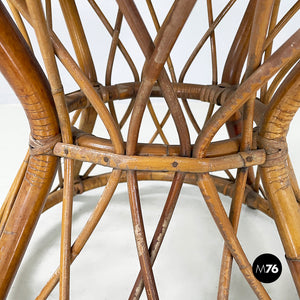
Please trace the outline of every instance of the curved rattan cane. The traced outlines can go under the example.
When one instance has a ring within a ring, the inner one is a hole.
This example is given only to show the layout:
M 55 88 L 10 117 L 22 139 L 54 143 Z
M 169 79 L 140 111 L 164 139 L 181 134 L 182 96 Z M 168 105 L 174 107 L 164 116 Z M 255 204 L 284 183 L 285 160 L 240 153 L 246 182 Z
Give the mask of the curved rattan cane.
M 19 190 L 9 195 L 4 205 L 11 210 L 6 219 L 1 222 L 1 236 L 0 240 L 1 248 L 1 258 L 0 262 L 1 266 L 1 285 L 0 298 L 4 298 L 15 274 L 26 249 L 30 237 L 33 231 L 44 204 L 45 198 L 49 191 L 57 165 L 57 158 L 52 155 L 46 155 L 52 149 L 56 142 L 60 140 L 58 121 L 49 85 L 38 64 L 30 50 L 25 44 L 21 36 L 1 4 L 1 53 L 1 70 L 19 98 L 23 106 L 30 124 L 32 141 L 39 147 L 46 147 L 42 154 L 37 156 L 33 150 L 28 163 L 24 176 L 19 184 Z
M 218 40 L 215 32 L 237 0 L 230 0 L 214 19 L 214 1 L 206 0 L 208 27 L 194 49 L 186 49 L 191 53 L 177 79 L 176 68 L 172 56 L 172 50 L 195 5 L 195 0 L 175 0 L 161 23 L 158 17 L 159 4 L 146 1 L 157 35 L 152 39 L 149 27 L 133 0 L 116 0 L 115 24 L 111 24 L 97 1 L 86 0 L 111 37 L 104 70 L 98 70 L 84 28 L 75 0 L 59 0 L 73 49 L 69 51 L 55 28 L 51 1 L 17 0 L 8 0 L 19 31 L 1 3 L 0 10 L 0 68 L 24 107 L 31 129 L 30 148 L 0 211 L 0 298 L 4 299 L 8 293 L 37 221 L 41 213 L 62 201 L 61 261 L 59 265 L 36 299 L 46 299 L 58 283 L 60 299 L 70 299 L 70 266 L 80 253 L 102 217 L 119 183 L 127 182 L 133 228 L 140 268 L 129 299 L 138 299 L 145 288 L 148 299 L 159 299 L 159 293 L 152 268 L 166 233 L 184 183 L 198 185 L 211 214 L 224 240 L 224 245 L 217 299 L 228 299 L 232 261 L 235 260 L 247 282 L 259 299 L 271 299 L 263 285 L 255 278 L 250 264 L 237 236 L 242 203 L 260 210 L 275 220 L 296 288 L 300 295 L 300 223 L 299 202 L 300 192 L 291 161 L 288 156 L 286 137 L 290 123 L 299 107 L 300 88 L 299 83 L 300 33 L 299 28 L 274 52 L 272 43 L 280 31 L 300 9 L 299 0 L 288 10 L 281 20 L 277 21 L 280 0 L 249 0 L 221 73 L 218 69 Z M 139 190 L 139 180 L 159 180 L 172 182 L 166 201 L 150 244 L 147 243 Z M 88 221 L 71 245 L 73 196 L 98 187 L 105 187 Z M 211 84 L 196 81 L 185 83 L 187 75 L 208 40 L 211 48 Z M 122 40 L 123 22 L 127 23 L 146 59 L 141 71 Z M 119 68 L 115 61 L 118 50 L 127 63 L 132 82 L 113 82 L 113 72 Z M 40 49 L 47 76 L 45 76 L 31 51 L 32 47 L 24 20 L 33 27 Z M 64 84 L 57 63 L 58 59 L 80 89 L 66 94 Z M 154 130 L 148 142 L 139 142 L 143 135 L 143 121 L 148 112 L 153 122 Z M 190 101 L 209 103 L 206 115 L 197 116 Z M 167 109 L 160 120 L 152 98 L 164 99 Z M 230 196 L 232 201 L 228 216 L 217 192 Z M 224 124 L 230 138 L 215 142 L 215 137 Z M 108 135 L 98 136 L 94 134 L 99 117 Z M 111 168 L 111 172 L 90 175 L 97 164 Z M 172 139 L 178 137 L 178 144 L 170 144 L 166 124 L 173 122 Z M 117 101 L 129 101 L 125 110 L 120 116 Z M 226 177 L 213 175 L 213 171 L 225 171 Z M 58 185 L 50 188 L 56 172 Z M 191 138 L 193 131 L 198 135 L 194 143 Z M 89 167 L 83 172 L 83 163 L 90 163 Z M 228 169 L 237 169 L 235 176 Z M 223 76 L 218 83 L 218 72 Z M 64 169 L 59 162 L 64 159 Z

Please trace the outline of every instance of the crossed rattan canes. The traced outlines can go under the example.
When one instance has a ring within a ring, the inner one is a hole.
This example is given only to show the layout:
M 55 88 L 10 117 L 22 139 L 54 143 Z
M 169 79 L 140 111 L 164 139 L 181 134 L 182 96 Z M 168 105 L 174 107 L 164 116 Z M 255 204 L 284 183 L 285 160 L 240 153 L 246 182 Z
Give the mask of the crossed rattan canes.
M 182 186 L 184 182 L 198 185 L 214 220 L 225 241 L 221 268 L 218 299 L 228 299 L 232 259 L 236 261 L 243 275 L 259 299 L 270 299 L 263 286 L 253 275 L 252 269 L 236 235 L 242 203 L 261 210 L 275 220 L 298 293 L 300 293 L 300 193 L 287 150 L 286 137 L 290 123 L 300 104 L 300 63 L 300 31 L 298 30 L 273 54 L 272 43 L 277 34 L 300 8 L 299 0 L 279 22 L 276 22 L 280 0 L 250 0 L 233 42 L 223 70 L 222 84 L 217 84 L 216 48 L 214 31 L 236 0 L 231 0 L 214 20 L 211 0 L 207 1 L 209 27 L 192 53 L 177 82 L 170 55 L 171 51 L 196 1 L 192 0 L 175 0 L 161 27 L 150 0 L 146 1 L 158 33 L 153 41 L 133 0 L 117 0 L 118 10 L 114 29 L 95 1 L 88 1 L 112 37 L 104 84 L 99 84 L 91 54 L 76 5 L 74 0 L 59 0 L 73 45 L 77 61 L 71 56 L 53 30 L 51 0 L 45 0 L 45 13 L 39 0 L 9 0 L 9 4 L 19 29 L 14 25 L 2 3 L 0 7 L 0 68 L 24 107 L 31 129 L 28 153 L 0 211 L 0 299 L 6 297 L 40 215 L 44 211 L 62 201 L 61 264 L 36 299 L 45 299 L 59 281 L 61 299 L 69 299 L 70 265 L 77 257 L 98 223 L 119 182 L 127 182 L 136 246 L 141 268 L 129 299 L 138 299 L 145 287 L 148 299 L 159 299 L 152 268 L 168 227 Z M 164 180 L 173 181 L 157 227 L 149 247 L 146 240 L 140 203 L 138 180 Z M 73 196 L 104 185 L 103 193 L 88 221 L 71 246 L 71 236 Z M 211 44 L 212 68 L 212 85 L 184 83 L 184 77 L 207 39 Z M 141 78 L 133 61 L 119 38 L 124 16 L 146 59 Z M 111 85 L 112 70 L 117 47 L 121 51 L 133 74 L 134 82 Z M 22 17 L 34 28 L 44 62 L 47 78 L 43 73 L 30 48 L 30 42 Z M 139 143 L 141 124 L 147 108 L 157 129 L 149 143 Z M 79 91 L 65 94 L 56 61 L 57 57 L 79 86 Z M 201 129 L 187 99 L 195 99 L 210 103 L 205 123 Z M 170 145 L 163 130 L 168 118 L 173 119 L 179 140 L 179 145 Z M 169 109 L 160 123 L 151 101 L 151 97 L 164 97 Z M 109 139 L 92 135 L 97 115 L 101 119 L 109 135 Z M 132 99 L 121 120 L 117 117 L 114 100 Z M 228 217 L 217 192 L 230 195 L 232 199 L 230 213 Z M 225 123 L 228 129 L 229 139 L 213 143 L 213 138 Z M 112 172 L 91 176 L 91 170 L 98 164 L 112 168 Z M 191 144 L 188 119 L 198 134 L 195 144 Z M 228 179 L 211 175 L 210 172 L 223 170 L 228 174 Z M 123 139 L 121 130 L 128 119 L 129 123 L 127 138 Z M 92 165 L 84 174 L 80 174 L 82 162 L 88 162 Z M 59 179 L 59 187 L 50 190 L 56 172 Z M 164 144 L 152 144 L 159 135 Z M 228 169 L 238 169 L 235 178 Z M 59 158 L 64 158 L 64 170 L 62 170 Z M 259 166 L 256 175 L 253 166 Z M 213 113 L 215 104 L 220 107 Z M 74 127 L 80 116 L 79 126 Z M 71 121 L 68 115 L 74 113 Z M 241 80 L 244 65 L 245 71 Z M 260 97 L 256 96 L 260 89 Z

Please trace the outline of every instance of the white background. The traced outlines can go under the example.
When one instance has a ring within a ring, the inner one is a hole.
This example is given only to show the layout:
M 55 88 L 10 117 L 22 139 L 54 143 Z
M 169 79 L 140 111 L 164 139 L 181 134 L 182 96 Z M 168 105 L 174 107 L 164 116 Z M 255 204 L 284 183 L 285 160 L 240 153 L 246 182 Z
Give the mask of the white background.
M 166 237 L 154 268 L 160 299 L 216 299 L 220 260 L 223 247 L 223 243 L 197 187 L 185 185 L 183 189 Z M 77 260 L 72 266 L 71 299 L 127 299 L 139 268 L 134 242 L 126 184 L 120 184 L 95 233 Z M 60 226 L 61 204 L 42 215 L 8 299 L 25 300 L 34 299 L 58 265 L 59 260 Z M 284 257 L 284 253 L 273 221 L 258 211 L 243 207 L 238 235 L 251 264 L 260 253 L 270 252 L 278 256 L 283 264 L 282 276 L 273 284 L 264 284 L 273 299 L 298 299 Z M 13 93 L 1 78 L 0 119 L 2 142 L 1 146 L 0 203 L 5 196 L 27 149 L 29 129 L 24 114 Z M 178 77 L 184 62 L 197 42 L 207 23 L 205 16 L 205 1 L 197 1 L 192 15 L 176 45 L 172 55 Z M 88 40 L 93 43 L 92 51 L 95 61 L 99 82 L 104 82 L 105 66 L 104 62 L 109 49 L 109 36 L 94 16 L 86 2 L 78 1 L 85 25 L 88 30 Z M 143 210 L 148 240 L 150 241 L 169 189 L 170 183 L 152 182 L 140 183 Z M 237 1 L 232 12 L 224 21 L 222 30 L 217 31 L 217 46 L 221 49 L 217 59 L 221 70 L 234 33 L 233 26 L 239 22 L 242 9 L 247 1 Z M 85 222 L 99 198 L 103 189 L 98 189 L 75 198 L 73 237 L 75 238 Z M 187 82 L 210 83 L 211 73 L 208 68 L 210 57 L 205 46 L 205 50 L 195 62 L 186 78 Z M 257 299 L 234 264 L 230 299 Z M 297 130 L 299 121 L 296 116 L 289 134 L 290 154 L 295 164 L 296 173 L 299 174 L 299 161 L 298 157 L 299 141 Z M 141 70 L 144 60 L 141 52 L 135 42 L 125 22 L 121 38 L 124 43 L 131 46 L 131 53 Z M 131 81 L 133 76 L 128 76 L 128 69 L 119 53 L 117 59 L 118 71 L 114 72 L 113 82 Z M 66 36 L 65 28 L 55 1 L 55 29 L 59 31 L 61 38 Z M 113 26 L 116 12 L 114 1 L 103 1 L 104 11 L 109 12 L 109 20 Z M 279 44 L 298 28 L 299 13 L 287 31 L 283 32 L 276 43 Z M 77 88 L 76 84 L 67 76 L 62 69 L 66 93 Z M 170 6 L 171 1 L 160 1 L 159 17 L 161 21 Z M 227 1 L 213 1 L 217 11 L 214 18 Z M 283 1 L 282 14 L 294 1 Z M 223 204 L 228 210 L 231 200 L 222 196 Z M 51 294 L 50 299 L 58 299 L 58 289 Z M 199 116 L 203 115 L 202 107 L 195 107 Z M 138 2 L 140 10 L 144 11 L 143 2 Z M 155 36 L 155 29 L 150 25 L 151 35 Z M 146 121 L 145 128 L 151 128 L 152 124 Z M 34 52 L 40 57 L 37 47 Z M 148 18 L 147 12 L 142 13 Z M 194 132 L 191 139 L 195 138 Z

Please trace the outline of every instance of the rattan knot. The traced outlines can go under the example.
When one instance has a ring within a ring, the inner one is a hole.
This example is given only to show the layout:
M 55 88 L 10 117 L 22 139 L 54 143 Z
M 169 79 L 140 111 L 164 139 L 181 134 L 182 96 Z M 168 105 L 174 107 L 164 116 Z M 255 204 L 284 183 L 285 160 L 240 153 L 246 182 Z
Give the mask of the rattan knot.
M 85 190 L 84 188 L 83 179 L 82 181 L 81 177 L 77 178 L 74 182 L 74 192 L 76 195 L 83 194 Z
M 107 103 L 105 102 L 109 102 L 110 97 L 109 90 L 108 92 L 107 88 L 103 87 L 103 85 L 99 85 L 97 88 L 100 93 L 101 97 L 103 101 L 103 102 Z
M 265 150 L 266 152 L 266 160 L 264 164 L 260 166 L 263 167 L 268 167 L 273 166 L 287 159 L 288 153 L 288 149 L 287 145 L 286 140 L 285 138 L 271 139 L 266 138 L 259 135 L 257 137 L 257 143 L 258 147 Z
M 30 155 L 49 155 L 53 154 L 53 149 L 56 144 L 57 143 L 61 141 L 61 134 L 44 139 L 38 140 L 32 137 L 32 136 L 30 133 L 29 140 L 29 151 Z

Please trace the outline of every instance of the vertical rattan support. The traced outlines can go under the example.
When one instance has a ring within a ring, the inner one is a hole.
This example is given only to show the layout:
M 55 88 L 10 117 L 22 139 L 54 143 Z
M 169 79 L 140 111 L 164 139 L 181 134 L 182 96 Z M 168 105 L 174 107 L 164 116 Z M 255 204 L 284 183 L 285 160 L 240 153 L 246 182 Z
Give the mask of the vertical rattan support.
M 286 136 L 292 119 L 300 105 L 300 63 L 298 63 L 286 78 L 277 91 L 269 105 L 259 134 L 260 136 L 259 140 L 260 146 L 267 150 L 267 161 L 260 169 L 264 186 L 269 198 L 274 219 L 285 250 L 286 255 L 299 295 L 300 295 L 300 236 L 299 232 L 300 224 L 300 209 L 291 184 L 288 163 L 288 150 L 286 140 Z
M 16 93 L 23 106 L 30 124 L 32 139 L 42 144 L 56 137 L 59 133 L 58 121 L 49 85 L 44 75 L 32 53 L 25 41 L 18 31 L 2 4 L 0 4 L 0 25 L 1 29 L 0 34 L 0 44 L 1 70 L 4 75 Z M 0 298 L 4 299 L 6 295 L 26 249 L 36 223 L 41 213 L 56 170 L 57 159 L 54 155 L 42 154 L 30 156 L 26 173 L 15 201 L 0 238 Z M 39 118 L 36 117 L 35 110 L 40 112 Z

